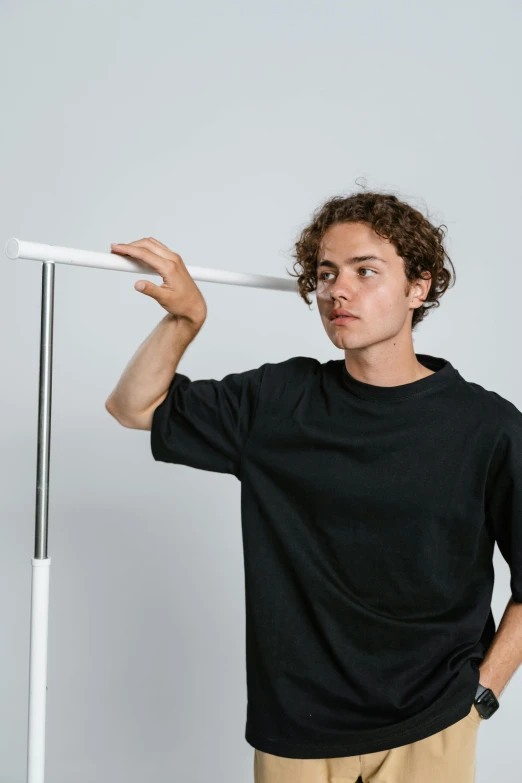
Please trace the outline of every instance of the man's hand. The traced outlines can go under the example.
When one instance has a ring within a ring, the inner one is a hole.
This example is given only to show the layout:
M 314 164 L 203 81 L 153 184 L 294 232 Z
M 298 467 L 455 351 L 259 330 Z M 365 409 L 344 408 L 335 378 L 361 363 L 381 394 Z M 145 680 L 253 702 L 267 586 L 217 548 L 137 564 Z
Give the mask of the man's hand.
M 140 280 L 136 282 L 134 288 L 155 299 L 167 312 L 180 319 L 185 319 L 197 328 L 201 327 L 206 318 L 207 310 L 206 303 L 200 290 L 189 273 L 180 255 L 176 253 L 154 238 L 149 237 L 126 244 L 111 244 L 111 253 L 125 255 L 143 262 L 151 267 L 154 271 L 162 276 L 163 283 L 160 287 L 149 281 Z

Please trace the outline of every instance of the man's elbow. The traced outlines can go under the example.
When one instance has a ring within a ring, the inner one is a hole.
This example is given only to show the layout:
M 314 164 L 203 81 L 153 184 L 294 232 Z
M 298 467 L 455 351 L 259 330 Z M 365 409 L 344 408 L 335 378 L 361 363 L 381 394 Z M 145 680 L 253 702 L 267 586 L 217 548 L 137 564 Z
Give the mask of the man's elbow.
M 154 404 L 144 411 L 127 416 L 123 416 L 116 408 L 109 398 L 105 404 L 106 410 L 123 426 L 131 429 L 150 430 L 152 426 L 153 416 L 155 408 L 159 405 L 159 401 L 155 402 Z M 162 395 L 161 402 L 166 395 Z
M 110 415 L 114 418 L 123 426 L 128 426 L 123 420 L 121 416 L 117 411 L 117 410 L 110 398 L 105 402 L 105 408 Z

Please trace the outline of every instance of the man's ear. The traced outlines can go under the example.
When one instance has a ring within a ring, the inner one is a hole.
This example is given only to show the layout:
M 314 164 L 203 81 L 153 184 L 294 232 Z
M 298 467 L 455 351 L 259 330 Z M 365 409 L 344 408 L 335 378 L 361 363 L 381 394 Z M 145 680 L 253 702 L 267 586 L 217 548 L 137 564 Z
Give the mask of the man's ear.
M 421 303 L 419 306 L 427 299 L 432 281 L 431 274 L 428 270 L 424 270 L 421 274 L 421 276 L 410 283 L 407 289 L 407 294 L 413 298 L 418 298 Z

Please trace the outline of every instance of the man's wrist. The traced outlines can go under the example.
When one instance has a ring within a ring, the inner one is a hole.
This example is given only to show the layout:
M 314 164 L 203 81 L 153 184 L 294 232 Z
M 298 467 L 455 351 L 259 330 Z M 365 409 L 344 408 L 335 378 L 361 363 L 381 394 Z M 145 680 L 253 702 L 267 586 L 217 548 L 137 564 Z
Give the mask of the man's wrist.
M 166 317 L 169 321 L 185 327 L 192 332 L 196 333 L 200 331 L 207 317 L 203 317 L 198 315 L 191 316 L 189 315 L 168 313 Z

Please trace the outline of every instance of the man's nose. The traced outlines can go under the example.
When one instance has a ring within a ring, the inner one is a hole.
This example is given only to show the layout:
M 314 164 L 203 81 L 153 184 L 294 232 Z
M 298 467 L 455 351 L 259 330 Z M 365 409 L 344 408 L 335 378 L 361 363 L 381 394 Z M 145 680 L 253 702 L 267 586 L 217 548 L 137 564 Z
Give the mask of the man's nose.
M 355 293 L 356 287 L 356 281 L 351 281 L 346 277 L 339 275 L 332 285 L 330 290 L 330 294 L 332 299 L 340 298 L 351 299 Z

